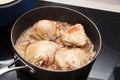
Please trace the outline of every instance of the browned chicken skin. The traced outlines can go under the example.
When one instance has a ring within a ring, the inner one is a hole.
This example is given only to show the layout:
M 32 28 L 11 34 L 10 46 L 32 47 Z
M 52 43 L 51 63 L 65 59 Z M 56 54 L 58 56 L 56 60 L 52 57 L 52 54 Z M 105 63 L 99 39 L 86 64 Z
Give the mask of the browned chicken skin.
M 55 63 L 56 63 L 58 67 L 60 67 L 61 70 L 67 70 L 77 68 L 79 68 L 85 64 L 87 64 L 85 63 L 89 61 L 89 58 L 90 54 L 88 53 L 86 53 L 86 51 L 82 49 L 78 48 L 71 48 L 73 49 L 69 49 L 61 50 L 57 51 L 55 57 Z
M 84 30 L 83 26 L 81 24 L 77 24 L 72 26 L 61 36 L 61 38 L 62 42 L 67 46 L 72 46 L 73 44 L 78 46 L 82 46 L 86 44 L 87 38 L 87 37 Z
M 28 59 L 28 61 L 29 61 L 37 65 L 43 66 L 41 65 L 47 66 L 51 65 L 53 63 L 54 59 L 55 52 L 59 47 L 56 43 L 49 41 L 43 40 L 45 41 L 39 41 L 31 44 L 27 47 L 25 55 L 26 59 Z
M 42 20 L 38 21 L 38 22 L 34 24 L 33 29 L 36 35 L 40 36 L 42 39 L 49 40 L 55 40 L 57 36 L 56 31 L 56 22 L 51 20 Z

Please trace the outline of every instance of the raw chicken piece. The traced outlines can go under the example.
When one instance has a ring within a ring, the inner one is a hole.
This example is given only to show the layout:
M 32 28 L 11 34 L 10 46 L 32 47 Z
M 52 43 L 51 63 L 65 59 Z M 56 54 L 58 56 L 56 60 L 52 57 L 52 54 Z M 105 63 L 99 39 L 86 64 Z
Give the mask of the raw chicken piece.
M 77 46 L 82 46 L 86 44 L 87 38 L 87 37 L 85 33 L 84 28 L 81 24 L 77 24 L 72 26 L 61 36 L 61 38 L 62 42 L 67 46 L 73 46 L 73 44 Z
M 55 57 L 55 62 L 58 67 L 62 70 L 67 70 L 77 68 L 79 68 L 86 64 L 86 63 L 90 61 L 86 60 L 90 57 L 88 56 L 92 56 L 90 54 L 86 53 L 86 51 L 80 48 L 73 48 L 71 49 L 63 49 L 56 52 Z
M 37 35 L 46 40 L 55 40 L 57 38 L 56 29 L 56 21 L 48 20 L 42 20 L 38 21 L 38 22 L 34 24 L 33 29 L 36 35 Z
M 29 45 L 26 50 L 25 56 L 27 60 L 38 66 L 42 66 L 42 65 L 46 67 L 47 67 L 53 63 L 54 59 L 54 55 L 56 51 L 59 47 L 56 43 L 49 41 L 44 40 L 43 42 L 42 40 L 37 42 L 36 42 Z

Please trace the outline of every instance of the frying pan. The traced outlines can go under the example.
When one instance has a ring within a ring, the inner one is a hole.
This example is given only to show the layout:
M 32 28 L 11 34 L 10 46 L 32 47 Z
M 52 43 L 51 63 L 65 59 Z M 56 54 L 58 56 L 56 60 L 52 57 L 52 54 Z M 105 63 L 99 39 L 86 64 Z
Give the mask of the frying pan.
M 91 21 L 88 17 L 81 13 L 76 11 L 69 8 L 57 6 L 45 6 L 43 7 L 39 7 L 29 11 L 22 15 L 15 23 L 12 28 L 11 35 L 11 40 L 15 57 L 15 62 L 14 62 L 10 65 L 5 68 L 1 69 L 0 71 L 0 75 L 1 75 L 10 71 L 19 69 L 23 69 L 32 76 L 37 79 L 44 80 L 59 80 L 57 79 L 64 80 L 83 80 L 87 79 L 88 76 L 94 62 L 97 56 L 98 55 L 101 48 L 101 36 L 99 31 L 95 24 Z M 38 67 L 32 64 L 27 61 L 22 57 L 19 54 L 15 48 L 15 44 L 20 35 L 23 31 L 29 27 L 33 26 L 34 23 L 42 19 L 46 19 L 58 21 L 67 22 L 71 24 L 81 23 L 84 27 L 87 35 L 90 39 L 94 45 L 94 50 L 96 51 L 96 55 L 91 62 L 90 62 L 82 67 L 77 69 L 64 71 L 61 71 L 47 70 L 43 68 Z M 18 62 L 19 64 L 19 66 L 13 68 L 9 67 L 14 64 L 14 63 Z

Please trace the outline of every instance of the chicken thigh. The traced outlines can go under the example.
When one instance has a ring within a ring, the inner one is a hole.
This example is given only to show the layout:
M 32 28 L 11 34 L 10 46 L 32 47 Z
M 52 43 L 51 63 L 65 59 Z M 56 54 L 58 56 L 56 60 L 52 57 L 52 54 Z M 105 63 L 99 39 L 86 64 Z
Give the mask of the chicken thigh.
M 43 40 L 45 41 L 42 40 L 40 41 L 38 41 L 29 45 L 26 50 L 25 56 L 27 60 L 38 66 L 42 66 L 42 65 L 46 67 L 52 64 L 54 60 L 54 56 L 56 51 L 59 47 L 56 43 L 49 41 Z
M 86 44 L 87 38 L 86 34 L 85 33 L 84 28 L 81 24 L 77 24 L 72 26 L 61 36 L 61 38 L 62 42 L 67 46 L 71 46 L 72 45 L 73 47 L 73 44 L 77 46 L 82 46 Z
M 67 70 L 77 68 L 79 68 L 86 64 L 88 62 L 90 54 L 88 53 L 86 53 L 86 51 L 80 48 L 73 48 L 71 49 L 63 49 L 56 52 L 55 57 L 55 62 L 58 67 L 62 70 Z
M 38 21 L 38 22 L 34 24 L 33 29 L 35 34 L 46 40 L 55 40 L 57 36 L 56 31 L 56 21 L 48 20 L 42 20 Z

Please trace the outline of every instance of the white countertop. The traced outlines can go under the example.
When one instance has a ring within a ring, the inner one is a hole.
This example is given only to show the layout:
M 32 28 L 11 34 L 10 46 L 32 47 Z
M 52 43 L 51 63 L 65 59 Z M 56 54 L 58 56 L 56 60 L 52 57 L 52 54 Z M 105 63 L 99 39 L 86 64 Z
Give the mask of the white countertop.
M 55 2 L 60 3 L 72 5 L 84 7 L 90 8 L 103 10 L 108 11 L 120 13 L 120 0 L 43 0 L 46 1 Z

